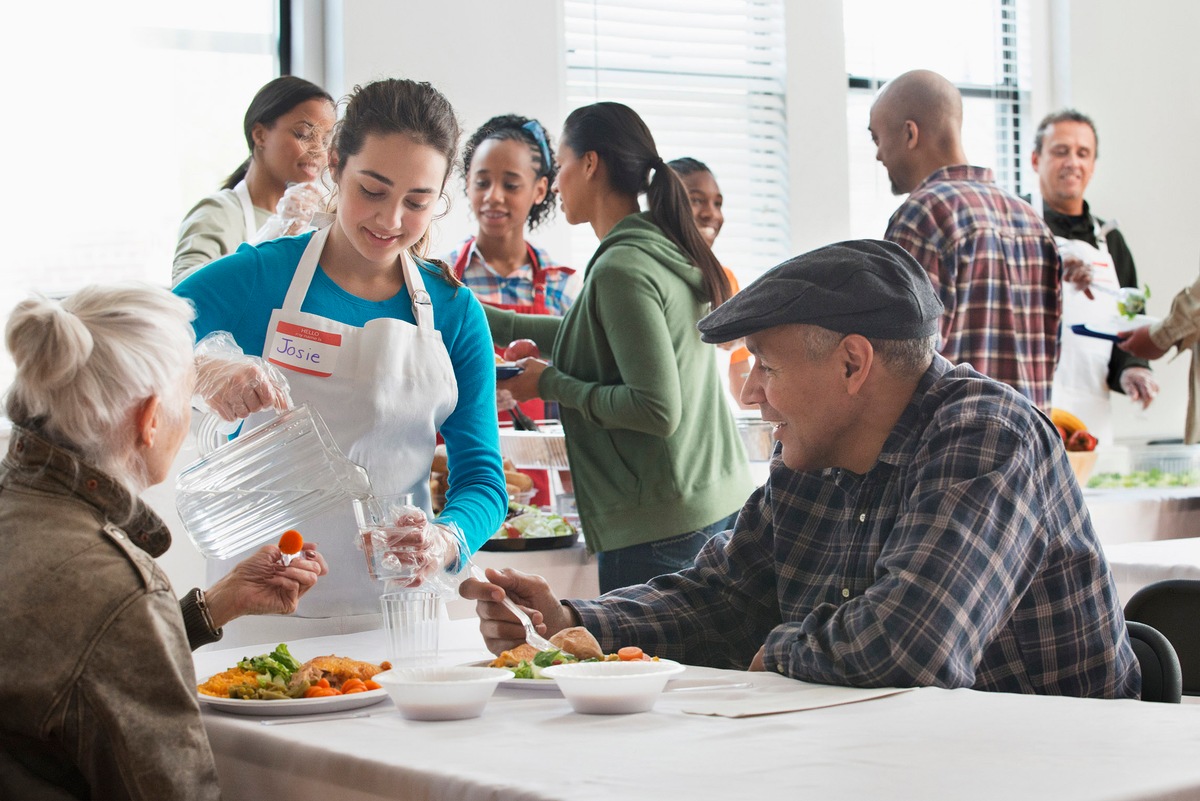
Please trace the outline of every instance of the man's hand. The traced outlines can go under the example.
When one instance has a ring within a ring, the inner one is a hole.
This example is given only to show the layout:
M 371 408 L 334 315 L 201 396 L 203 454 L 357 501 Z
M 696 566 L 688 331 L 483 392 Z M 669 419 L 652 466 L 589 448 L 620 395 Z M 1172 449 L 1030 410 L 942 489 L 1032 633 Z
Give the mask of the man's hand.
M 1119 340 L 1117 347 L 1124 351 L 1145 359 L 1153 360 L 1159 358 L 1165 354 L 1168 349 L 1161 348 L 1153 342 L 1149 334 L 1149 326 L 1144 326 L 1136 329 L 1118 334 Z
M 556 598 L 543 578 L 507 568 L 501 571 L 489 568 L 485 571 L 488 583 L 467 577 L 459 587 L 460 596 L 476 601 L 476 611 L 480 619 L 480 629 L 488 649 L 495 654 L 511 649 L 525 642 L 525 629 L 502 603 L 505 594 L 515 603 L 526 610 L 539 632 L 548 637 L 561 630 L 579 624 L 577 616 Z
M 764 656 L 765 650 L 765 644 L 757 652 L 748 668 L 748 671 L 765 671 L 765 660 Z
M 290 614 L 296 610 L 299 599 L 316 584 L 319 577 L 328 573 L 328 566 L 314 544 L 306 542 L 298 556 L 286 566 L 282 564 L 281 553 L 275 544 L 266 545 L 240 563 L 227 575 L 216 582 L 204 595 L 214 626 L 219 628 L 234 619 L 248 614 Z
M 1063 258 L 1063 282 L 1073 284 L 1077 290 L 1082 292 L 1090 299 L 1094 299 L 1094 295 L 1090 288 L 1093 280 L 1093 271 L 1091 265 L 1085 262 L 1076 256 L 1067 254 Z
M 1141 403 L 1144 410 L 1152 403 L 1159 391 L 1159 386 L 1155 380 L 1152 371 L 1147 368 L 1138 366 L 1131 366 L 1123 370 L 1119 378 L 1120 387 L 1130 399 Z

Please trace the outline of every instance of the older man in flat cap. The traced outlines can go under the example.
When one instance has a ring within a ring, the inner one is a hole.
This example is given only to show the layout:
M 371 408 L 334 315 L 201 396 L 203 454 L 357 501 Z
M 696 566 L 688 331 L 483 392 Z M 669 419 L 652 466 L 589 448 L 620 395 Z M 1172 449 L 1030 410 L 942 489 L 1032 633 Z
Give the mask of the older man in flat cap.
M 466 581 L 461 594 L 476 599 L 485 641 L 497 653 L 522 641 L 523 630 L 498 602 L 504 592 L 534 612 L 549 634 L 573 625 L 585 625 L 607 650 L 634 643 L 649 653 L 698 665 L 772 670 L 797 679 L 838 685 L 969 687 L 982 690 L 1118 698 L 1138 696 L 1140 677 L 1108 570 L 1055 427 L 1019 393 L 965 365 L 954 366 L 936 353 L 942 306 L 922 266 L 895 243 L 867 240 L 831 245 L 780 264 L 699 322 L 700 332 L 709 343 L 743 338 L 756 361 L 741 398 L 776 424 L 777 451 L 768 482 L 749 497 L 732 530 L 713 537 L 688 569 L 588 600 L 558 601 L 542 578 L 489 570 L 489 582 Z

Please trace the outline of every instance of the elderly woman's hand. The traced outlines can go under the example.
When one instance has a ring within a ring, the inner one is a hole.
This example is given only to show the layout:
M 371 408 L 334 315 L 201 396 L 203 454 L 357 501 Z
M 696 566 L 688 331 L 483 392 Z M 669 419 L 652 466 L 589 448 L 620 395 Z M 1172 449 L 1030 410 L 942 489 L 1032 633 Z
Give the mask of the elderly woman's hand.
M 305 542 L 301 551 L 287 566 L 283 565 L 279 548 L 273 544 L 264 546 L 235 566 L 231 572 L 219 580 L 205 592 L 205 600 L 214 624 L 218 628 L 239 617 L 252 614 L 289 614 L 295 612 L 300 598 L 317 583 L 319 577 L 328 573 L 327 564 L 313 543 Z

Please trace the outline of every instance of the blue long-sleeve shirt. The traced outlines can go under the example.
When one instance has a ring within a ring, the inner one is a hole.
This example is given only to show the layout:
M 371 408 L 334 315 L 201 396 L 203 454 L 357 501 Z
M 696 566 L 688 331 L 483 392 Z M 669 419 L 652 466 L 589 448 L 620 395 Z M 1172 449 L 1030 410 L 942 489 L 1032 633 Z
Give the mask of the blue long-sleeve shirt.
M 439 430 L 446 444 L 453 481 L 439 520 L 454 522 L 463 530 L 472 553 L 503 523 L 508 501 L 500 455 L 495 406 L 495 370 L 491 338 L 481 306 L 469 290 L 448 284 L 433 265 L 418 261 L 433 306 L 435 323 L 451 359 L 458 387 L 458 404 Z M 229 331 L 246 354 L 262 355 L 272 311 L 282 305 L 299 261 L 312 234 L 275 240 L 256 246 L 242 245 L 236 252 L 215 261 L 185 278 L 173 291 L 192 301 L 198 313 L 194 324 L 197 340 L 214 331 Z M 384 301 L 370 301 L 345 292 L 318 266 L 300 310 L 360 328 L 372 319 L 388 317 L 415 324 L 408 287 Z M 323 416 L 337 415 L 337 409 L 318 409 Z

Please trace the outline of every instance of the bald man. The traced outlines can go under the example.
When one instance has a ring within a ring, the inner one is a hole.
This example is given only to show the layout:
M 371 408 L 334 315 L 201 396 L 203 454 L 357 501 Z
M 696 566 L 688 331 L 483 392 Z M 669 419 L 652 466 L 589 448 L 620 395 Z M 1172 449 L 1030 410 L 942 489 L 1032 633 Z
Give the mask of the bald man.
M 1039 407 L 1047 410 L 1058 353 L 1058 333 L 1061 304 L 1059 255 L 1051 232 L 1030 205 L 997 187 L 991 170 L 969 165 L 961 144 L 962 98 L 956 87 L 939 74 L 918 69 L 898 76 L 883 87 L 871 108 L 869 128 L 879 161 L 885 166 L 895 195 L 909 194 L 891 218 L 884 237 L 909 251 L 925 267 L 945 307 L 940 327 L 942 355 L 954 363 L 970 363 L 976 370 L 1014 387 Z

